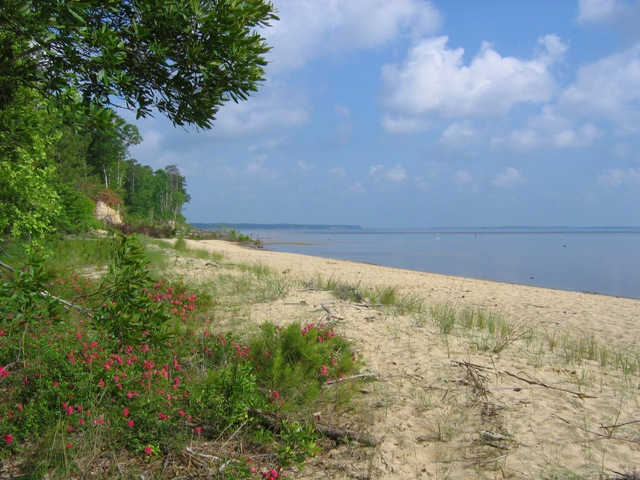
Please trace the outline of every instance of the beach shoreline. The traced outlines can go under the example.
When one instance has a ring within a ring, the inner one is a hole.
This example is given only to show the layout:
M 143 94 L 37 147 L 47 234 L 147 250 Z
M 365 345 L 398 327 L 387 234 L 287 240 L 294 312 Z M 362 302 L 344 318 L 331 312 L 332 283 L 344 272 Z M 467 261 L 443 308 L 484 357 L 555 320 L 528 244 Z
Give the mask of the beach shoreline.
M 222 241 L 188 241 L 188 246 L 222 254 L 220 261 L 193 261 L 180 272 L 185 278 L 206 282 L 209 277 L 252 271 L 242 265 L 264 265 L 278 281 L 283 293 L 277 299 L 245 305 L 240 318 L 232 317 L 226 327 L 250 324 L 329 323 L 336 333 L 351 341 L 364 366 L 362 372 L 368 379 L 350 411 L 333 417 L 330 411 L 313 412 L 345 428 L 361 431 L 378 440 L 377 446 L 367 447 L 352 443 L 334 443 L 305 463 L 305 469 L 291 473 L 294 478 L 374 479 L 441 478 L 567 478 L 596 479 L 633 477 L 611 476 L 613 472 L 630 472 L 640 464 L 640 438 L 637 432 L 637 407 L 640 403 L 640 369 L 638 316 L 640 300 L 441 275 L 356 262 L 255 249 Z M 396 288 L 400 297 L 423 300 L 425 308 L 411 313 L 363 301 L 342 300 L 320 287 L 322 278 L 363 290 Z M 435 319 L 438 311 L 467 310 L 497 321 L 493 332 L 488 326 L 464 329 L 459 321 L 449 330 Z
M 433 303 L 496 309 L 515 320 L 527 322 L 547 328 L 571 329 L 578 333 L 591 332 L 601 338 L 619 339 L 619 332 L 624 331 L 628 345 L 640 345 L 640 330 L 638 326 L 640 307 L 640 300 L 585 292 L 578 292 L 466 277 L 446 275 L 332 258 L 318 257 L 253 248 L 218 240 L 189 241 L 190 246 L 222 252 L 233 262 L 261 263 L 281 272 L 285 271 L 290 275 L 309 279 L 318 274 L 326 278 L 333 278 L 352 285 L 362 284 L 372 287 L 398 287 L 403 294 L 416 294 Z

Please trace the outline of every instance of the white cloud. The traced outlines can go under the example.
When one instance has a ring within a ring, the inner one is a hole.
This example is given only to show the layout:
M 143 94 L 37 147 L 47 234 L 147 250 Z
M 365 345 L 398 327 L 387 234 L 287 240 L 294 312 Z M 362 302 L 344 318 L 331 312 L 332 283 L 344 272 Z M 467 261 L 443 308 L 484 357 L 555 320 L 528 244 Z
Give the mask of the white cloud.
M 335 106 L 335 111 L 338 117 L 345 118 L 345 119 L 350 117 L 351 113 L 348 108 L 342 105 L 339 104 Z
M 394 116 L 386 114 L 383 118 L 382 123 L 383 127 L 387 132 L 397 134 L 414 133 L 428 130 L 430 124 L 426 121 L 418 118 L 410 118 Z
M 480 52 L 466 66 L 463 61 L 464 49 L 447 49 L 448 36 L 424 39 L 411 48 L 403 64 L 386 64 L 381 71 L 385 87 L 385 105 L 391 110 L 408 117 L 417 117 L 427 114 L 437 114 L 448 117 L 469 116 L 492 116 L 506 113 L 516 104 L 524 102 L 542 103 L 548 101 L 556 90 L 556 86 L 548 68 L 566 49 L 556 36 L 542 37 L 539 41 L 540 51 L 535 58 L 528 60 L 500 56 L 487 42 L 483 44 Z
M 522 152 L 542 148 L 555 148 L 553 149 L 586 147 L 592 144 L 594 140 L 601 136 L 601 131 L 592 124 L 588 123 L 577 128 L 573 128 L 569 126 L 555 129 L 549 126 L 536 125 L 537 129 L 531 126 L 526 128 L 515 130 L 506 135 L 493 138 L 490 145 L 497 150 L 504 150 Z M 535 118 L 530 124 L 535 126 Z
M 389 42 L 406 33 L 413 36 L 418 36 L 435 33 L 441 24 L 441 15 L 430 1 L 418 0 L 329 0 L 276 0 L 274 4 L 281 19 L 263 32 L 273 49 L 269 56 L 272 63 L 269 67 L 269 72 L 279 72 L 300 68 L 314 57 L 333 56 L 353 50 L 378 46 Z
M 355 183 L 349 185 L 347 188 L 346 194 L 350 196 L 357 196 L 364 195 L 366 194 L 366 190 L 364 186 L 359 182 L 355 182 Z
M 278 173 L 268 168 L 266 164 L 266 156 L 262 155 L 249 163 L 248 163 L 244 170 L 244 175 L 262 182 L 271 183 L 276 181 L 281 177 Z
M 277 131 L 283 128 L 288 128 L 300 126 L 308 122 L 310 118 L 310 110 L 306 96 L 299 93 L 292 88 L 283 88 L 273 83 L 267 83 L 256 96 L 240 103 L 228 102 L 220 111 L 214 126 L 210 131 L 204 133 L 208 136 L 218 139 L 241 138 L 268 131 Z
M 544 64 L 550 66 L 561 60 L 568 49 L 568 46 L 561 41 L 560 37 L 554 34 L 549 34 L 539 38 L 538 42 L 539 44 L 539 50 L 536 58 Z
M 347 173 L 345 168 L 338 166 L 340 167 L 334 167 L 329 170 L 329 174 L 339 177 L 344 177 L 348 174 Z
M 376 181 L 384 181 L 390 183 L 401 183 L 405 181 L 407 177 L 407 173 L 405 168 L 402 165 L 398 164 L 391 168 L 388 168 L 381 164 L 374 165 L 370 169 L 370 175 L 372 175 Z
M 469 122 L 457 122 L 452 124 L 444 130 L 439 140 L 444 145 L 453 150 L 465 150 L 471 147 L 479 145 L 483 141 L 480 134 L 474 126 Z
M 480 189 L 479 182 L 475 181 L 473 176 L 469 172 L 465 170 L 457 170 L 452 177 L 452 180 L 457 190 L 461 192 L 474 193 L 478 193 Z
M 617 189 L 625 185 L 640 186 L 640 168 L 632 168 L 627 170 L 617 169 L 611 169 L 606 173 L 598 176 L 598 183 L 602 186 L 609 189 Z
M 508 167 L 504 172 L 497 174 L 491 182 L 493 186 L 500 188 L 508 188 L 513 187 L 520 184 L 524 181 L 520 171 L 513 167 Z
M 473 181 L 473 177 L 466 171 L 462 170 L 458 170 L 452 177 L 453 181 L 456 185 L 463 186 L 469 184 Z
M 624 51 L 610 55 L 583 67 L 578 71 L 577 81 L 562 93 L 559 100 L 559 109 L 566 114 L 572 116 L 580 116 L 594 119 L 601 117 L 614 123 L 617 133 L 624 134 L 635 134 L 640 133 L 640 69 L 640 43 Z
M 309 174 L 313 169 L 313 165 L 301 160 L 300 159 L 297 163 L 298 168 L 305 174 Z
M 578 3 L 579 10 L 578 17 L 578 21 L 586 23 L 597 22 L 603 22 L 611 19 L 621 7 L 621 2 L 618 0 L 579 0 Z

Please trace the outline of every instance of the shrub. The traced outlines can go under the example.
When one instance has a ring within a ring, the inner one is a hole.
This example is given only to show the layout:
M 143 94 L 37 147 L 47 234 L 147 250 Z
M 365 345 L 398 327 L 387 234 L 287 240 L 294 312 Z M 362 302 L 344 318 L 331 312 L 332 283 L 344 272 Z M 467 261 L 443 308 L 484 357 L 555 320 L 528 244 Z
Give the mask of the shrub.
M 104 283 L 74 275 L 49 281 L 41 264 L 33 262 L 6 278 L 1 288 L 0 316 L 0 458 L 24 458 L 20 473 L 30 477 L 85 475 L 93 474 L 90 464 L 108 451 L 118 458 L 124 450 L 142 459 L 176 452 L 188 442 L 199 439 L 226 442 L 244 435 L 243 445 L 257 445 L 265 470 L 278 472 L 300 462 L 317 450 L 314 428 L 300 417 L 280 421 L 273 431 L 261 425 L 261 411 L 308 411 L 329 379 L 337 379 L 354 371 L 358 364 L 348 343 L 325 325 L 264 326 L 246 341 L 235 335 L 210 332 L 196 312 L 200 305 L 211 301 L 205 294 L 191 292 L 182 284 L 153 280 L 147 271 L 142 248 L 133 239 L 121 238 Z M 250 478 L 259 470 L 236 452 L 224 471 L 228 478 Z M 55 298 L 43 294 L 45 287 L 57 295 L 71 291 L 84 309 L 62 310 Z M 164 334 L 181 326 L 180 338 Z

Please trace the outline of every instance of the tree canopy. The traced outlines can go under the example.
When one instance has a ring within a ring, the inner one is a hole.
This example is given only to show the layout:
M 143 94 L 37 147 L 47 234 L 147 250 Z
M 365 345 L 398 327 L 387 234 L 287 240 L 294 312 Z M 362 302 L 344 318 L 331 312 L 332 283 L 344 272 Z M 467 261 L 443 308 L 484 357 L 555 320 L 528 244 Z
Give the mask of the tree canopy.
M 138 118 L 150 114 L 154 108 L 166 115 L 177 125 L 192 124 L 201 128 L 210 128 L 221 105 L 228 100 L 245 100 L 264 78 L 265 55 L 269 48 L 257 30 L 276 18 L 272 4 L 264 0 L 105 0 L 98 1 L 66 0 L 2 0 L 0 11 L 0 102 L 18 86 L 36 88 L 42 95 L 67 103 L 74 101 L 86 107 L 122 106 L 136 111 Z
M 277 18 L 269 0 L 0 0 L 0 233 L 38 241 L 51 231 L 77 231 L 92 223 L 91 200 L 107 198 L 124 205 L 125 213 L 142 221 L 182 220 L 181 207 L 189 201 L 184 178 L 175 165 L 154 171 L 128 157 L 128 149 L 142 140 L 137 129 L 114 113 L 114 106 L 135 111 L 138 119 L 158 110 L 176 124 L 211 128 L 220 107 L 227 101 L 246 100 L 264 79 L 265 55 L 269 49 L 259 31 Z

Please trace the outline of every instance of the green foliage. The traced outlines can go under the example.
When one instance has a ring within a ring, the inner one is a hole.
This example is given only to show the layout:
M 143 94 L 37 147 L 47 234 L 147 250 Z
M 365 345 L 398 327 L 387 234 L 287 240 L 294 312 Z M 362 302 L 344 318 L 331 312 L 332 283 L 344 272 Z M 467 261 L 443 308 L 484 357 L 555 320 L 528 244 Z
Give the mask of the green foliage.
M 70 184 L 61 184 L 56 187 L 61 208 L 60 214 L 54 225 L 57 232 L 79 234 L 101 226 L 100 222 L 95 219 L 94 214 L 95 206 L 93 201 L 82 193 L 77 191 Z
M 156 342 L 165 338 L 167 325 L 169 318 L 162 304 L 153 301 L 149 294 L 155 282 L 146 267 L 147 263 L 142 247 L 134 240 L 123 236 L 117 249 L 114 262 L 109 268 L 109 272 L 104 282 L 106 300 L 94 315 L 94 321 L 97 327 L 107 332 L 112 336 L 127 344 L 138 344 L 144 341 L 149 342 Z
M 318 450 L 314 428 L 302 419 L 279 421 L 276 431 L 262 429 L 254 411 L 310 411 L 328 380 L 352 373 L 358 365 L 349 344 L 325 326 L 310 325 L 281 328 L 267 324 L 243 343 L 241 337 L 210 332 L 208 319 L 198 317 L 194 311 L 211 302 L 205 292 L 190 293 L 185 285 L 160 281 L 151 285 L 140 246 L 128 238 L 120 238 L 104 287 L 100 281 L 75 275 L 47 277 L 43 263 L 33 262 L 13 275 L 7 271 L 0 295 L 0 458 L 25 458 L 20 474 L 30 477 L 90 476 L 99 462 L 102 470 L 105 454 L 119 459 L 123 449 L 143 458 L 183 451 L 184 444 L 197 440 L 229 442 L 236 436 L 251 439 L 244 446 L 259 445 L 262 472 L 280 472 L 314 454 Z M 94 313 L 94 323 L 76 309 L 48 308 L 53 298 L 41 295 L 45 288 L 57 295 L 74 293 L 74 301 L 90 313 L 97 297 L 105 299 Z M 105 259 L 95 252 L 107 250 L 102 239 L 89 239 L 83 249 L 80 239 L 55 249 L 62 254 L 67 248 L 82 252 L 80 266 L 93 257 L 102 263 Z M 261 471 L 237 454 L 225 470 L 226 478 L 251 478 Z M 162 310 L 161 325 L 183 327 L 180 337 L 153 342 L 155 315 Z M 115 307 L 123 299 L 132 304 L 132 309 Z M 74 260 L 54 264 L 49 259 L 48 270 Z M 130 322 L 139 322 L 131 332 L 125 328 Z M 332 385 L 331 391 L 350 382 Z
M 44 318 L 49 319 L 55 319 L 60 311 L 61 304 L 49 295 L 43 294 L 46 284 L 49 279 L 41 259 L 33 258 L 24 267 L 17 271 L 4 275 L 10 277 L 0 285 L 0 325 L 4 319 L 10 319 L 8 323 L 12 326 L 18 325 L 22 322 L 29 323 L 36 322 Z
M 279 438 L 281 442 L 278 452 L 278 461 L 280 468 L 285 468 L 302 463 L 306 458 L 314 456 L 320 449 L 316 442 L 316 435 L 312 426 L 308 424 L 304 425 L 294 421 L 293 422 L 283 421 L 280 426 L 279 433 Z
M 26 89 L 20 89 L 12 92 L 10 102 L 4 104 L 0 111 L 0 233 L 9 233 L 15 237 L 21 237 L 40 242 L 46 234 L 53 231 L 52 223 L 58 215 L 60 210 L 57 193 L 53 185 L 54 167 L 49 164 L 47 154 L 58 134 L 53 131 L 54 121 L 41 104 L 41 99 L 37 94 Z
M 244 100 L 263 81 L 265 60 L 264 55 L 269 49 L 256 29 L 276 18 L 271 4 L 263 0 L 202 2 L 196 1 L 170 0 L 159 2 L 126 2 L 119 0 L 107 0 L 99 2 L 14 0 L 4 3 L 0 13 L 0 45 L 4 54 L 2 68 L 7 88 L 17 85 L 34 85 L 66 104 L 75 103 L 86 111 L 89 105 L 96 111 L 101 107 L 111 105 L 114 98 L 122 99 L 126 107 L 135 109 L 138 117 L 147 116 L 154 108 L 165 114 L 177 125 L 194 124 L 202 128 L 209 128 L 220 106 L 227 100 Z
M 260 335 L 255 336 L 250 342 L 250 351 L 253 352 L 255 371 L 260 384 L 267 385 L 278 395 L 271 400 L 276 402 L 280 396 L 292 400 L 287 407 L 294 408 L 297 401 L 298 406 L 311 403 L 319 397 L 321 386 L 332 380 L 338 380 L 355 372 L 359 365 L 355 358 L 348 342 L 336 335 L 334 331 L 324 325 L 309 324 L 305 326 L 294 324 L 281 328 L 275 325 L 268 323 L 262 325 Z

